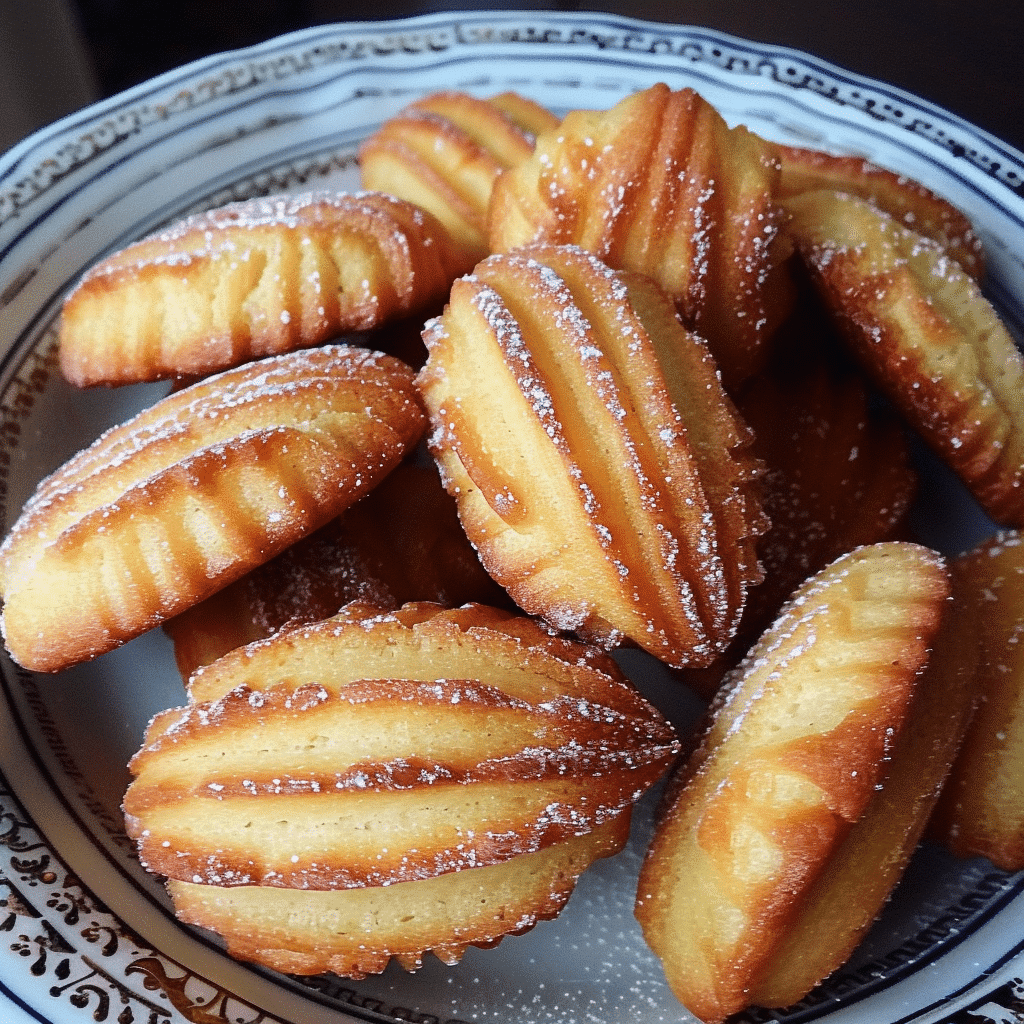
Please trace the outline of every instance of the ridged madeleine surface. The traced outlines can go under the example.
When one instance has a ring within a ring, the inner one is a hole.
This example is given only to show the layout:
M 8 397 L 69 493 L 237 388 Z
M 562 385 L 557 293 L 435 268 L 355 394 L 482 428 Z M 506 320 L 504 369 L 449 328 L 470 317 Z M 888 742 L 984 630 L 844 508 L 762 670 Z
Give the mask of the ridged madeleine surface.
M 89 271 L 65 302 L 60 328 L 60 365 L 65 378 L 79 386 L 201 376 L 259 358 L 327 342 L 340 334 L 370 329 L 417 313 L 429 313 L 440 307 L 452 280 L 471 266 L 433 216 L 390 195 L 318 192 L 295 197 L 277 196 L 235 203 L 188 218 L 105 259 Z
M 979 280 L 984 276 L 985 260 L 982 245 L 968 217 L 946 200 L 915 180 L 880 167 L 860 157 L 835 155 L 812 149 L 779 145 L 774 150 L 781 166 L 778 194 L 781 205 L 785 208 L 789 197 L 820 190 L 836 191 L 856 196 L 871 202 L 909 229 L 934 240 L 974 278 Z
M 663 772 L 677 748 L 671 727 L 629 684 L 609 657 L 554 636 L 523 617 L 471 604 L 452 612 L 421 603 L 385 614 L 369 606 L 351 605 L 331 620 L 283 633 L 227 656 L 193 676 L 189 705 L 156 716 L 131 766 L 135 778 L 125 797 L 126 824 L 147 869 L 190 884 L 329 891 L 378 889 L 372 896 L 310 900 L 309 909 L 370 902 L 405 910 L 398 886 L 502 864 L 558 846 L 562 852 L 532 862 L 544 871 L 581 870 L 580 855 L 614 852 L 625 841 L 632 804 Z M 356 940 L 367 945 L 357 971 L 380 970 L 391 951 L 410 955 L 494 939 L 532 924 L 540 910 L 531 895 L 522 914 L 507 911 L 478 934 L 479 921 L 449 922 L 442 905 L 434 906 L 434 929 L 401 950 L 393 947 L 392 925 L 382 925 L 382 940 L 327 932 L 315 937 L 316 956 L 303 970 L 326 970 L 334 954 L 349 956 Z M 562 878 L 554 902 L 561 905 L 571 887 Z M 534 869 L 519 865 L 507 873 L 511 881 Z
M 500 110 L 522 131 L 529 137 L 531 148 L 536 136 L 557 126 L 559 118 L 545 107 L 533 100 L 515 91 L 507 91 L 489 98 L 488 102 Z
M 953 591 L 927 663 L 918 680 L 909 713 L 897 739 L 884 777 L 866 808 L 807 893 L 770 966 L 752 990 L 750 1002 L 775 1008 L 795 1004 L 828 975 L 845 963 L 876 920 L 919 843 L 956 756 L 976 705 L 974 678 L 978 661 L 978 619 L 971 597 L 954 566 L 952 573 Z
M 392 357 L 345 345 L 282 355 L 238 368 L 173 394 L 102 436 L 38 485 L 0 549 L 4 639 L 13 656 L 27 668 L 52 672 L 108 651 L 206 597 L 333 518 L 386 475 L 421 436 L 426 422 L 410 368 Z
M 607 111 L 572 111 L 559 126 L 539 136 L 532 156 L 496 181 L 489 217 L 491 251 L 504 252 L 531 243 L 575 244 L 594 253 L 611 266 L 651 275 L 672 297 L 686 325 L 707 339 L 728 385 L 744 379 L 763 362 L 766 340 L 790 298 L 785 281 L 776 270 L 772 247 L 781 216 L 774 199 L 779 167 L 769 145 L 742 127 L 730 129 L 714 108 L 690 89 L 674 91 L 662 83 L 625 98 Z
M 686 1007 L 703 1021 L 719 1022 L 747 1006 L 799 913 L 810 890 L 869 803 L 886 772 L 886 760 L 905 721 L 918 677 L 943 614 L 950 587 L 942 559 L 932 551 L 910 544 L 892 543 L 862 548 L 839 559 L 799 589 L 715 701 L 703 739 L 675 780 L 639 877 L 636 913 L 649 944 L 662 960 L 670 986 Z
M 753 543 L 765 526 L 754 490 L 756 466 L 746 451 L 751 435 L 724 394 L 706 345 L 680 325 L 671 302 L 648 278 L 613 272 L 593 256 L 571 246 L 538 246 L 490 258 L 454 285 L 449 306 L 423 333 L 430 355 L 418 378 L 431 419 L 430 445 L 448 489 L 458 500 L 460 517 L 486 568 L 525 610 L 610 647 L 627 638 L 673 665 L 705 664 L 734 633 L 749 585 L 760 577 Z
M 507 93 L 487 100 L 454 90 L 432 94 L 412 104 L 389 120 L 360 146 L 360 170 L 363 187 L 395 194 L 428 210 L 440 220 L 475 263 L 487 254 L 487 213 L 494 181 L 503 170 L 517 165 L 531 155 L 536 131 L 558 124 L 554 116 L 527 98 Z
M 971 277 L 934 242 L 906 228 L 865 200 L 825 190 L 792 197 L 786 203 L 792 218 L 788 228 L 820 292 L 848 343 L 897 407 L 937 453 L 960 476 L 990 517 L 1007 526 L 1024 527 L 1024 358 L 1004 324 Z
M 978 545 L 959 559 L 956 567 L 965 576 L 979 621 L 980 657 L 975 685 L 981 700 L 933 821 L 934 834 L 959 857 L 984 856 L 1003 871 L 1024 870 L 1024 538 L 1019 531 L 1006 531 Z

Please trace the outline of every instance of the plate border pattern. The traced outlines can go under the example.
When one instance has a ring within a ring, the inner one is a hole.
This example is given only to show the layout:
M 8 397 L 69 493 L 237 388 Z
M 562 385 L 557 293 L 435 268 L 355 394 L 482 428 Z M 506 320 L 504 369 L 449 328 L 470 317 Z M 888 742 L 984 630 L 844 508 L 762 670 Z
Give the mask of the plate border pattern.
M 209 1024 L 220 1020 L 241 1024 L 282 1024 L 286 1023 L 212 983 L 146 944 L 85 887 L 22 808 L 6 776 L 0 772 L 0 932 L 11 953 L 33 979 L 49 982 L 48 994 L 65 1014 L 77 1011 L 98 1023 Z M 36 1014 L 39 1020 L 49 1021 L 51 1016 Z
M 258 57 L 255 49 L 234 51 L 200 61 L 127 92 L 136 102 L 113 109 L 99 125 L 41 157 L 41 161 L 0 182 L 0 226 L 17 216 L 59 182 L 150 127 L 272 81 L 283 83 L 301 74 L 369 58 L 442 52 L 450 48 L 500 44 L 572 47 L 591 53 L 620 53 L 635 57 L 673 57 L 695 64 L 706 62 L 731 73 L 770 78 L 792 88 L 806 90 L 841 106 L 853 106 L 871 117 L 928 139 L 955 157 L 965 159 L 1024 198 L 1024 177 L 1006 162 L 1008 153 L 996 139 L 987 137 L 988 149 L 975 145 L 980 130 L 965 124 L 965 136 L 957 137 L 929 117 L 927 104 L 906 93 L 782 47 L 758 54 L 742 41 L 710 30 L 613 18 L 594 20 L 605 29 L 568 27 L 541 16 L 531 24 L 502 24 L 508 20 L 464 15 L 449 23 L 439 19 L 421 28 L 382 29 L 369 23 L 353 24 L 349 39 L 325 41 L 328 26 L 282 37 L 281 46 L 309 37 L 303 50 Z M 177 80 L 205 71 L 209 73 L 190 89 Z M 881 101 L 865 93 L 865 85 L 892 98 Z M 57 124 L 73 127 L 75 116 Z

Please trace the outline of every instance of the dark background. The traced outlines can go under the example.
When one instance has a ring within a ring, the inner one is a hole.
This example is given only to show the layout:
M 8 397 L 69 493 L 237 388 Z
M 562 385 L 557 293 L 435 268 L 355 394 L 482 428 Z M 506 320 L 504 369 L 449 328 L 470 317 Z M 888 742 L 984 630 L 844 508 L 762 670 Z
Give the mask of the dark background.
M 1020 149 L 1024 149 L 1024 6 L 1020 0 L 990 0 L 979 4 L 964 0 L 691 0 L 640 0 L 634 3 L 514 3 L 508 9 L 615 12 L 653 20 L 708 26 L 749 39 L 800 48 L 854 71 L 901 86 L 964 117 Z M 94 66 L 99 90 L 105 95 L 200 56 L 253 43 L 278 34 L 311 25 L 362 18 L 390 18 L 431 11 L 495 7 L 496 3 L 395 3 L 356 7 L 343 0 L 252 0 L 72 0 Z
M 508 9 L 611 12 L 652 20 L 708 27 L 761 43 L 789 46 L 821 57 L 844 68 L 901 87 L 963 117 L 1024 151 L 1024 1 L 1012 0 L 834 0 L 588 0 L 545 2 L 518 0 Z M 33 130 L 92 101 L 203 56 L 256 43 L 295 29 L 358 18 L 387 20 L 419 13 L 499 6 L 491 0 L 448 0 L 427 4 L 400 0 L 356 7 L 347 0 L 0 0 L 0 152 Z

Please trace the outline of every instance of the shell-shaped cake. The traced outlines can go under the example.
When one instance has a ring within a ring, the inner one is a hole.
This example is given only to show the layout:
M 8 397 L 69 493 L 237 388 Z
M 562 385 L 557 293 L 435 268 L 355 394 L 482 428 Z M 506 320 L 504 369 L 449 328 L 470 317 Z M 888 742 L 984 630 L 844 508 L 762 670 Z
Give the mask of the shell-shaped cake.
M 854 195 L 871 202 L 906 227 L 935 241 L 975 279 L 983 278 L 985 271 L 985 257 L 982 244 L 969 218 L 947 200 L 913 179 L 878 166 L 860 156 L 838 155 L 800 147 L 777 145 L 774 151 L 781 165 L 778 193 L 780 203 L 784 208 L 789 197 L 813 191 L 828 190 Z
M 557 912 L 587 862 L 622 848 L 634 802 L 661 775 L 678 749 L 671 726 L 633 688 L 607 655 L 556 636 L 525 617 L 475 604 L 449 611 L 432 604 L 410 604 L 390 614 L 356 603 L 327 621 L 285 632 L 228 655 L 193 676 L 189 705 L 158 714 L 131 766 L 135 777 L 125 797 L 126 824 L 147 869 L 172 879 L 171 892 L 188 920 L 223 932 L 232 953 L 284 970 L 355 975 L 381 970 L 392 955 L 411 967 L 431 948 L 452 962 L 468 944 L 494 942 Z
M 971 721 L 976 702 L 978 611 L 956 567 L 951 565 L 952 593 L 926 663 L 917 679 L 909 712 L 892 748 L 883 781 L 878 784 L 868 804 L 807 891 L 768 967 L 750 993 L 750 1001 L 764 1007 L 789 1007 L 800 1001 L 812 988 L 848 961 L 881 913 L 919 845 Z
M 170 395 L 106 433 L 39 484 L 0 548 L 3 638 L 15 659 L 29 669 L 53 672 L 112 649 L 213 593 L 340 514 L 387 474 L 421 437 L 427 422 L 410 367 L 392 357 L 351 346 L 331 346 L 276 356 L 228 371 Z
M 760 578 L 754 543 L 766 526 L 755 494 L 757 465 L 749 455 L 750 433 L 724 392 L 705 343 L 680 325 L 671 300 L 647 277 L 612 271 L 592 255 L 572 246 L 537 246 L 491 257 L 454 285 L 447 311 L 424 330 L 429 357 L 418 378 L 431 419 L 430 445 L 448 489 L 457 498 L 461 520 L 485 567 L 523 609 L 608 647 L 629 640 L 675 666 L 707 664 L 732 637 L 750 584 Z
M 761 998 L 759 989 L 814 888 L 867 809 L 885 775 L 894 746 L 908 720 L 919 677 L 945 613 L 950 587 L 944 562 L 936 552 L 913 544 L 893 542 L 858 549 L 840 558 L 799 588 L 714 701 L 703 736 L 686 764 L 672 778 L 639 879 L 636 912 L 649 945 L 663 961 L 670 986 L 687 1008 L 704 1022 L 719 1022 Z M 885 850 L 880 864 L 861 863 L 852 876 L 864 884 L 885 865 Z M 846 943 L 847 934 L 838 928 L 828 935 L 828 952 Z M 922 792 L 938 789 L 934 777 L 919 773 Z M 932 720 L 930 738 L 944 732 L 940 717 Z M 857 907 L 857 886 L 847 900 Z M 901 821 L 890 821 L 893 838 Z
M 439 219 L 475 262 L 487 254 L 487 213 L 494 181 L 505 169 L 516 166 L 532 154 L 535 135 L 557 124 L 557 118 L 538 104 L 513 92 L 484 99 L 453 90 L 435 93 L 418 100 L 388 120 L 360 146 L 360 167 L 362 187 L 390 192 L 427 209 Z
M 935 242 L 902 225 L 866 200 L 828 190 L 792 196 L 786 203 L 791 219 L 787 227 L 842 335 L 882 389 L 939 456 L 959 475 L 986 512 L 997 522 L 1018 529 L 1024 524 L 1024 355 L 975 280 Z
M 559 126 L 539 136 L 532 156 L 496 181 L 489 217 L 490 250 L 501 253 L 534 242 L 579 245 L 614 267 L 651 275 L 673 297 L 685 325 L 706 338 L 729 386 L 749 376 L 763 362 L 767 340 L 791 301 L 788 280 L 777 266 L 772 249 L 781 218 L 774 196 L 780 168 L 769 144 L 743 127 L 730 129 L 719 113 L 692 89 L 673 91 L 662 83 L 627 97 L 606 111 L 572 111 Z
M 65 378 L 79 386 L 201 376 L 251 360 L 327 342 L 340 334 L 371 329 L 409 316 L 439 310 L 452 280 L 472 266 L 432 215 L 385 194 L 316 192 L 295 196 L 277 196 L 234 203 L 187 218 L 112 255 L 89 270 L 65 301 L 60 326 L 60 365 Z

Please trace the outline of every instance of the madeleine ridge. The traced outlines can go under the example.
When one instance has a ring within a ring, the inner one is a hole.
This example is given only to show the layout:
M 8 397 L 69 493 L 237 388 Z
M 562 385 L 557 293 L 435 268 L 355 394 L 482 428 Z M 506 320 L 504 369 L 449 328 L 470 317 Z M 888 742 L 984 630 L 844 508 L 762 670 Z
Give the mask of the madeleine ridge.
M 425 96 L 390 118 L 360 146 L 360 176 L 364 188 L 389 192 L 419 206 L 437 218 L 473 263 L 487 255 L 487 216 L 494 183 L 504 170 L 516 166 L 531 155 L 536 132 L 555 126 L 558 118 L 532 101 L 515 93 L 504 93 L 485 100 L 454 89 Z
M 212 594 L 334 518 L 386 476 L 420 438 L 427 423 L 410 367 L 393 357 L 352 346 L 335 345 L 276 356 L 229 371 L 172 394 L 105 433 L 39 484 L 0 548 L 3 638 L 14 659 L 30 670 L 53 672 L 112 650 Z
M 634 689 L 607 655 L 550 633 L 531 619 L 474 604 L 450 611 L 424 602 L 384 614 L 371 605 L 351 604 L 330 620 L 280 633 L 221 658 L 193 676 L 189 705 L 157 715 L 130 767 L 135 777 L 125 796 L 126 825 L 148 870 L 171 878 L 170 891 L 190 921 L 222 932 L 234 954 L 280 970 L 309 973 L 327 970 L 358 976 L 381 970 L 393 955 L 411 969 L 429 949 L 454 963 L 469 944 L 490 944 L 559 911 L 588 862 L 623 848 L 634 801 L 662 775 L 678 748 L 672 728 Z M 289 908 L 281 914 L 243 911 L 257 905 Z
M 994 522 L 1010 528 L 1024 527 L 1024 357 L 1007 327 L 974 280 L 938 243 L 909 229 L 867 201 L 844 193 L 816 190 L 787 198 L 788 229 L 819 293 L 848 345 L 909 423 L 959 477 Z
M 774 242 L 783 217 L 775 199 L 780 163 L 768 143 L 742 126 L 731 128 L 713 106 L 691 89 L 673 90 L 663 82 L 627 96 L 606 111 L 572 110 L 558 126 L 539 134 L 532 155 L 496 179 L 488 215 L 490 248 L 497 253 L 536 243 L 579 245 L 612 267 L 648 274 L 671 296 L 684 324 L 707 340 L 727 386 L 733 388 L 765 364 L 769 339 L 792 302 L 789 279 L 776 258 Z
M 273 196 L 229 204 L 192 216 L 126 247 L 92 267 L 65 300 L 60 329 L 60 364 L 63 375 L 76 386 L 119 385 L 141 381 L 203 376 L 255 359 L 326 343 L 345 333 L 372 329 L 417 314 L 429 315 L 441 307 L 452 280 L 472 266 L 433 216 L 413 204 L 383 193 L 337 193 L 321 191 L 295 196 Z
M 578 247 L 538 245 L 491 257 L 455 285 L 446 312 L 423 331 L 429 358 L 417 378 L 431 419 L 428 441 L 450 493 L 456 496 L 463 525 L 488 571 L 526 611 L 610 648 L 628 639 L 675 667 L 708 664 L 732 638 L 750 586 L 761 577 L 754 546 L 766 523 L 756 496 L 757 464 L 748 452 L 751 436 L 722 387 L 705 344 L 679 324 L 672 301 L 648 278 L 612 270 Z
M 635 912 L 650 948 L 662 959 L 670 987 L 689 1010 L 707 1024 L 717 1024 L 779 988 L 792 996 L 793 979 L 773 977 L 778 957 L 815 888 L 861 820 L 886 775 L 890 756 L 908 720 L 920 676 L 947 607 L 951 582 L 943 559 L 935 551 L 902 541 L 862 547 L 842 556 L 799 588 L 714 701 L 699 745 L 670 779 L 667 797 L 639 876 Z M 924 792 L 936 790 L 941 772 L 910 773 L 908 793 L 880 831 L 894 837 L 919 803 L 912 789 L 915 778 Z M 861 906 L 860 893 L 885 866 L 885 842 L 881 867 L 867 858 L 844 877 L 853 909 Z M 838 947 L 848 954 L 847 932 L 839 928 L 817 942 L 831 971 L 836 962 L 827 955 Z M 929 739 L 945 733 L 940 718 L 928 727 Z M 962 694 L 967 688 L 954 678 L 948 689 Z M 813 974 L 796 999 L 823 976 Z

